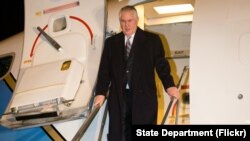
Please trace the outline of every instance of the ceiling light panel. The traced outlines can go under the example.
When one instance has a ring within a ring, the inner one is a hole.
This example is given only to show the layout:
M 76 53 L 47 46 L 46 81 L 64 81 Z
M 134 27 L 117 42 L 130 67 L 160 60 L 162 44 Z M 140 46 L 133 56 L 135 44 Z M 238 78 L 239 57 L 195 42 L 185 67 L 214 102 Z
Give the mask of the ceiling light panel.
M 160 6 L 154 7 L 154 8 L 158 14 L 168 14 L 177 13 L 188 12 L 192 12 L 194 9 L 192 5 L 190 4 L 179 4 L 181 5 L 176 5 Z

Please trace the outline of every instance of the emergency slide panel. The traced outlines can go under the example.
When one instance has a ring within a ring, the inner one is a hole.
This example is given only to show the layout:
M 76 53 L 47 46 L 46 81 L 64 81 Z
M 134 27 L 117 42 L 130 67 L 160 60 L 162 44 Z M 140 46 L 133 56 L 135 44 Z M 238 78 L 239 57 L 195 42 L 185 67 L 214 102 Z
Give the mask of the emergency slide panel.
M 83 65 L 73 59 L 71 60 L 63 60 L 50 63 L 44 64 L 29 68 L 25 70 L 20 82 L 16 89 L 15 96 L 11 105 L 12 111 L 16 111 L 20 114 L 23 111 L 27 112 L 38 106 L 43 106 L 54 101 L 59 104 L 66 100 L 73 100 L 78 89 L 80 84 L 81 78 L 83 71 Z M 48 107 L 43 108 L 43 112 L 49 109 Z

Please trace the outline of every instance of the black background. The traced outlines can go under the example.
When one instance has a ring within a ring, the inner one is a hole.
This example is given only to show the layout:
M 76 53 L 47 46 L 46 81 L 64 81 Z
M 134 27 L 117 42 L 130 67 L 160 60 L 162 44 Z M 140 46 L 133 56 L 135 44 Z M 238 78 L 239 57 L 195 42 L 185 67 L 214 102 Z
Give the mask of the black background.
M 0 6 L 0 41 L 11 36 L 24 30 L 24 0 L 2 0 Z

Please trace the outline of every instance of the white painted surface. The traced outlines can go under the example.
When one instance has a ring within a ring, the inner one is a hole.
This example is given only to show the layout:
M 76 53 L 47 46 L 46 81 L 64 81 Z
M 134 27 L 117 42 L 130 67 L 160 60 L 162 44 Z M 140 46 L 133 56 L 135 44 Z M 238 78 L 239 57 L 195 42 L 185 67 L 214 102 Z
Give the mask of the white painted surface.
M 13 63 L 11 70 L 11 72 L 14 77 L 14 78 L 18 78 L 17 77 L 19 73 L 19 69 L 21 64 L 22 52 L 23 46 L 24 34 L 25 33 L 21 32 L 8 38 L 4 40 L 0 41 L 0 57 L 5 56 L 7 54 L 15 53 Z
M 249 85 L 250 83 L 250 67 L 249 62 L 250 58 L 249 54 L 250 32 L 250 8 L 249 10 L 250 1 L 246 0 L 196 0 L 191 39 L 190 68 L 190 111 L 191 109 L 190 116 L 191 124 L 244 124 L 249 123 L 250 115 L 249 111 L 250 89 Z M 238 98 L 239 94 L 243 95 L 242 99 Z

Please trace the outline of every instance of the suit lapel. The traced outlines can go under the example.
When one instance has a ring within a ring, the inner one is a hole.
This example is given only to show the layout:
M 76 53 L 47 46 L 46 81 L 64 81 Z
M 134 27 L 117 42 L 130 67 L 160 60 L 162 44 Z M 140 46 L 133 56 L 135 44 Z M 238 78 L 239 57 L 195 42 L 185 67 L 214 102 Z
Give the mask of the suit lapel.
M 140 82 L 141 67 L 142 63 L 141 64 L 143 57 L 142 58 L 143 54 L 143 51 L 145 46 L 144 43 L 144 36 L 143 31 L 139 28 L 138 28 L 136 33 L 134 39 L 132 46 L 131 53 L 135 54 L 134 55 L 133 63 L 132 68 L 132 79 L 131 77 L 132 81 L 131 80 L 132 84 L 132 85 L 136 85 L 136 83 Z M 135 82 L 134 84 L 132 83 Z
M 118 74 L 119 72 L 118 76 L 120 76 L 119 80 L 118 80 L 120 84 L 118 85 L 120 86 L 119 91 L 119 96 L 118 94 L 119 103 L 122 111 L 123 109 L 123 102 L 124 98 L 123 91 L 123 82 L 124 78 L 122 77 L 124 77 L 126 64 L 124 55 L 125 53 L 124 35 L 124 34 L 122 33 L 120 33 L 119 38 L 118 36 L 117 43 L 114 45 L 118 45 L 114 47 L 118 49 L 118 52 L 113 52 L 118 54 L 114 54 L 117 56 L 116 58 L 118 62 L 117 63 L 118 65 L 113 66 L 117 68 L 114 68 L 119 71 Z

